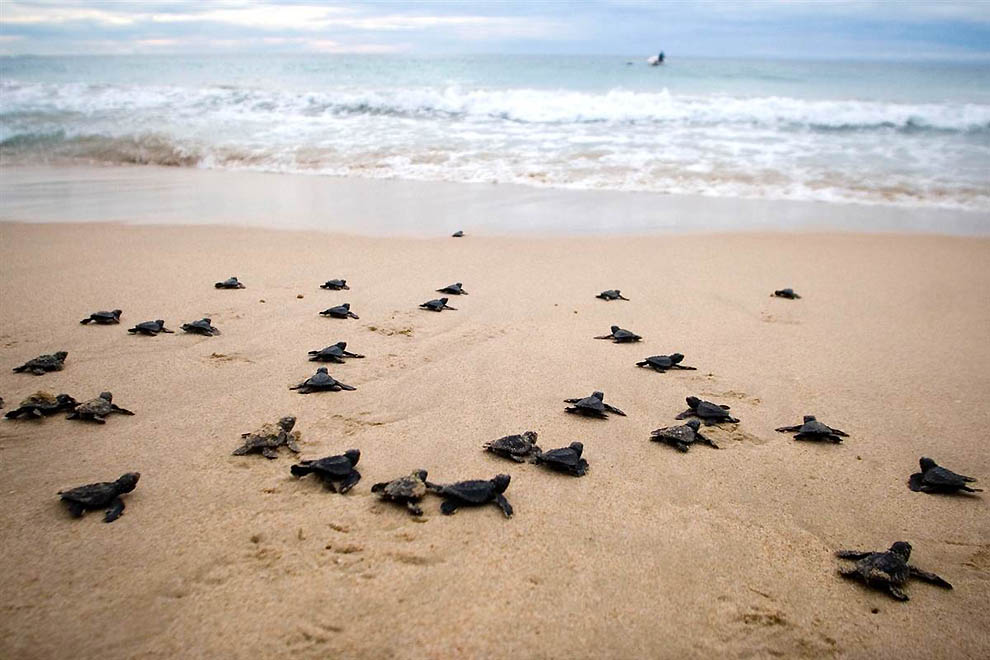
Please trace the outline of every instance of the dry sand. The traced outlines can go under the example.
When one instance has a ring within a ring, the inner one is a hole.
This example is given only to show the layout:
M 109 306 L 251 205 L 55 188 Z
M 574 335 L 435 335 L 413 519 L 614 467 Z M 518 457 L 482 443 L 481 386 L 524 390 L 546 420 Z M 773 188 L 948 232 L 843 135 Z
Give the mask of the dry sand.
M 87 399 L 108 388 L 136 417 L 112 417 L 104 427 L 67 421 L 1 422 L 0 657 L 189 658 L 727 657 L 972 658 L 990 656 L 990 495 L 941 497 L 909 492 L 905 481 L 923 454 L 990 484 L 987 428 L 990 423 L 990 239 L 900 235 L 722 235 L 703 237 L 385 239 L 259 229 L 0 224 L 0 393 L 10 407 L 39 387 Z M 372 496 L 369 485 L 423 467 L 439 482 L 509 473 L 515 517 L 508 521 L 492 506 L 444 517 L 431 497 L 422 522 Z M 293 457 L 230 456 L 240 434 L 286 414 L 297 415 L 304 458 L 361 448 L 363 481 L 345 497 L 289 475 Z M 915 562 L 954 583 L 953 592 L 912 582 L 906 604 L 838 577 L 835 548 L 883 549 L 898 539 L 912 542 Z M 650 430 L 672 424 L 691 393 L 730 405 L 742 424 L 712 432 L 724 449 L 695 448 L 685 455 L 648 441 Z M 479 449 L 486 440 L 532 428 L 546 449 L 582 440 L 592 471 L 580 480 L 497 459 Z M 130 471 L 143 474 L 121 520 L 105 526 L 97 513 L 72 521 L 55 496 L 57 490 Z M 301 396 L 287 389 L 315 371 L 305 352 L 340 340 L 368 358 L 329 368 L 358 391 Z M 842 446 L 800 443 L 772 430 L 810 413 L 851 434 Z M 223 335 L 132 337 L 124 330 L 136 322 L 163 317 L 173 327 L 208 314 Z M 562 400 L 595 390 L 629 414 L 604 421 L 567 416 Z M 64 372 L 35 377 L 8 371 L 30 357 L 57 350 L 70 352 Z M 437 287 L 460 280 L 471 294 L 440 315 L 416 309 Z M 632 366 L 646 355 L 681 351 L 698 371 L 661 374 Z M 592 339 L 615 322 L 646 337 L 639 345 L 617 345 Z M 94 310 L 122 307 L 121 326 L 82 326 L 77 322 Z M 326 320 L 317 311 L 348 300 L 361 320 Z M 347 277 L 353 290 L 329 293 L 316 286 L 329 277 Z M 594 293 L 620 287 L 632 302 L 602 302 Z M 770 298 L 767 294 L 786 285 L 805 295 L 797 302 Z M 248 289 L 219 292 L 212 283 L 238 275 Z

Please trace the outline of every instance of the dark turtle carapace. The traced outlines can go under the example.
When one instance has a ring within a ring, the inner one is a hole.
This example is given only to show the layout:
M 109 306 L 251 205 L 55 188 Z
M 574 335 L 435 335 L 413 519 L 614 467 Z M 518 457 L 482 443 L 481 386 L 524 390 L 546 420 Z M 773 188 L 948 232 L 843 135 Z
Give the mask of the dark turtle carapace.
M 461 230 L 459 230 L 454 232 L 451 236 L 457 238 L 464 237 L 464 232 Z
M 612 325 L 610 334 L 595 337 L 595 339 L 610 339 L 617 343 L 627 343 L 640 341 L 642 337 L 630 331 L 621 328 L 618 326 Z
M 89 317 L 83 319 L 79 322 L 83 325 L 91 323 L 100 324 L 118 324 L 123 310 L 117 309 L 110 311 L 100 311 L 92 313 Z
M 685 355 L 679 353 L 675 353 L 670 355 L 657 355 L 648 357 L 641 361 L 635 364 L 640 367 L 649 368 L 662 373 L 672 369 L 681 370 L 696 370 L 695 367 L 681 365 Z
M 361 475 L 354 467 L 359 461 L 361 453 L 358 449 L 351 449 L 340 455 L 335 455 L 313 460 L 304 460 L 290 468 L 292 475 L 300 477 L 310 474 L 317 476 L 326 486 L 329 490 L 343 494 L 347 493 L 361 479 Z
M 220 330 L 212 325 L 212 320 L 208 317 L 201 318 L 202 319 L 181 325 L 181 329 L 187 333 L 198 334 L 206 336 L 213 336 L 221 334 Z
M 794 289 L 789 288 L 783 288 L 785 289 L 775 290 L 773 296 L 782 298 L 791 299 L 799 299 L 802 297 L 793 290 Z
M 441 508 L 441 512 L 446 515 L 453 515 L 460 506 L 480 506 L 491 503 L 499 507 L 506 517 L 511 517 L 513 513 L 512 507 L 503 494 L 509 485 L 511 477 L 505 474 L 500 474 L 489 480 L 471 480 L 458 482 L 448 485 L 426 484 L 429 489 L 444 498 Z
M 339 382 L 329 375 L 327 367 L 320 367 L 315 374 L 303 382 L 289 388 L 303 394 L 320 391 L 337 391 L 344 390 L 353 391 L 357 388 Z
M 348 290 L 351 288 L 347 285 L 347 281 L 343 279 L 330 279 L 332 280 L 327 280 L 324 284 L 320 285 L 320 288 L 330 290 Z
M 241 434 L 243 441 L 242 445 L 233 451 L 232 455 L 243 455 L 257 452 L 269 459 L 274 459 L 278 457 L 278 447 L 285 446 L 292 452 L 299 453 L 300 449 L 298 445 L 301 435 L 298 430 L 293 430 L 296 420 L 295 416 L 285 416 L 275 424 L 267 423 L 255 431 Z
M 354 353 L 346 350 L 347 343 L 342 341 L 319 350 L 308 351 L 310 361 L 315 361 L 339 363 L 343 363 L 345 358 L 364 358 L 364 355 Z
M 164 320 L 158 320 L 141 322 L 128 330 L 128 332 L 132 334 L 141 334 L 151 336 L 155 336 L 160 333 L 173 333 L 173 331 L 166 328 Z
M 982 489 L 973 488 L 967 484 L 976 482 L 974 478 L 959 474 L 940 466 L 931 458 L 923 457 L 919 460 L 921 472 L 912 474 L 909 479 L 909 488 L 913 491 L 934 494 L 950 494 L 958 491 L 971 492 L 982 492 Z
M 604 396 L 603 392 L 595 391 L 589 396 L 581 398 L 573 398 L 564 400 L 563 402 L 573 404 L 564 410 L 570 413 L 603 418 L 607 417 L 608 412 L 622 416 L 626 416 L 624 412 L 612 406 L 605 404 L 603 400 Z
M 344 304 L 326 309 L 319 313 L 321 315 L 333 318 L 346 319 L 348 318 L 359 319 L 357 315 L 350 311 L 350 303 L 344 303 Z
M 778 432 L 791 433 L 795 433 L 794 439 L 799 440 L 820 440 L 829 441 L 835 443 L 841 443 L 843 438 L 848 437 L 848 434 L 841 430 L 832 428 L 817 420 L 815 416 L 811 415 L 807 415 L 803 417 L 803 423 L 797 425 L 781 427 L 774 429 Z
M 545 452 L 538 452 L 534 462 L 539 465 L 543 465 L 552 470 L 569 474 L 573 476 L 583 476 L 587 473 L 588 463 L 582 456 L 583 450 L 583 444 L 579 442 L 572 442 L 569 446 L 550 450 Z
M 67 394 L 54 395 L 44 391 L 38 391 L 28 397 L 21 402 L 19 407 L 9 411 L 4 415 L 8 419 L 16 419 L 23 416 L 32 419 L 36 419 L 63 411 L 69 411 L 77 405 L 77 401 Z
M 418 306 L 421 308 L 436 312 L 440 312 L 444 310 L 451 310 L 456 311 L 456 309 L 447 305 L 448 299 L 449 298 L 443 297 L 442 298 L 431 300 L 421 304 Z
M 703 435 L 699 431 L 701 423 L 698 419 L 691 419 L 685 424 L 677 426 L 665 427 L 652 431 L 650 439 L 656 442 L 667 444 L 682 452 L 687 452 L 692 444 L 699 442 L 706 444 L 714 449 L 720 448 L 713 440 Z
M 685 398 L 689 408 L 675 417 L 679 420 L 694 417 L 699 418 L 706 426 L 726 422 L 738 424 L 739 420 L 729 415 L 727 411 L 731 408 L 726 405 L 720 405 L 705 401 L 693 396 Z
M 911 578 L 917 578 L 947 589 L 952 589 L 952 585 L 933 573 L 920 570 L 908 563 L 912 548 L 910 543 L 901 541 L 893 544 L 887 551 L 877 552 L 846 550 L 836 551 L 836 557 L 856 561 L 854 567 L 839 569 L 840 574 L 845 577 L 862 580 L 871 587 L 887 591 L 895 599 L 903 601 L 910 600 L 901 588 Z
M 604 290 L 595 297 L 597 298 L 609 301 L 616 300 L 623 300 L 628 301 L 629 299 L 621 295 L 621 290 Z
M 219 282 L 215 282 L 215 288 L 220 289 L 244 289 L 245 285 L 239 281 L 237 277 L 233 276 L 226 280 Z
M 435 291 L 445 293 L 453 295 L 468 295 L 468 292 L 463 289 L 461 281 L 456 283 L 448 285 Z
M 47 372 L 60 371 L 64 368 L 64 362 L 67 357 L 68 353 L 64 351 L 60 351 L 53 354 L 48 354 L 39 356 L 30 360 L 18 367 L 13 368 L 13 372 L 20 373 L 24 372 L 31 373 L 35 375 L 42 375 Z
M 59 492 L 61 499 L 68 507 L 71 514 L 76 517 L 80 517 L 88 510 L 106 509 L 104 522 L 108 523 L 112 522 L 121 516 L 125 507 L 121 495 L 133 491 L 140 477 L 140 472 L 130 472 L 124 474 L 115 481 L 94 483 Z
M 521 463 L 538 455 L 541 449 L 536 445 L 538 434 L 533 431 L 527 431 L 521 434 L 505 436 L 486 443 L 483 448 L 487 451 L 499 456 L 513 460 Z
M 106 416 L 112 414 L 135 415 L 132 411 L 119 407 L 111 402 L 113 398 L 111 392 L 105 391 L 95 398 L 79 404 L 67 415 L 67 419 L 76 419 L 96 422 L 104 425 Z
M 398 478 L 388 482 L 375 483 L 371 488 L 372 493 L 378 493 L 383 500 L 404 504 L 411 515 L 420 516 L 424 513 L 418 503 L 427 493 L 427 482 L 428 472 L 424 470 L 417 470 L 406 476 Z

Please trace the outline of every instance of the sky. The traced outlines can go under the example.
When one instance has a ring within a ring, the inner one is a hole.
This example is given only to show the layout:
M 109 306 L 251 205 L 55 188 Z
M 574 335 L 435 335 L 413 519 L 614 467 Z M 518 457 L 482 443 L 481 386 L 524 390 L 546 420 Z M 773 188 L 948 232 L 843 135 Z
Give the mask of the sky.
M 277 0 L 0 0 L 0 54 L 153 54 L 251 52 L 272 53 L 388 53 L 418 55 L 462 53 L 609 54 L 636 56 L 664 50 L 668 56 L 969 59 L 990 60 L 990 0 L 813 0 L 687 0 L 642 2 L 633 0 L 436 2 Z

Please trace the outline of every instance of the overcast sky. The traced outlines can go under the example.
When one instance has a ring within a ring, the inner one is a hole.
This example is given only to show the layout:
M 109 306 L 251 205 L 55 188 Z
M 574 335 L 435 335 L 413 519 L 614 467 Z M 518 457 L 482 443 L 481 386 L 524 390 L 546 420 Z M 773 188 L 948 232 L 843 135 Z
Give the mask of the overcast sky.
M 210 53 L 214 52 L 453 53 L 619 54 L 637 56 L 663 49 L 670 55 L 990 59 L 990 0 L 956 1 L 870 0 L 695 0 L 639 2 L 630 0 L 463 2 L 361 2 L 301 0 L 0 0 L 0 54 Z

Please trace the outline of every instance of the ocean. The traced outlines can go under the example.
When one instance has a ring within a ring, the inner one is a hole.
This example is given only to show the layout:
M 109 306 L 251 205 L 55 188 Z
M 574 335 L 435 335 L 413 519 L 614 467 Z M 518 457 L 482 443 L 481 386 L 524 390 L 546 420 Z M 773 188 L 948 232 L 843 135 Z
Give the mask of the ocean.
M 511 183 L 545 187 L 686 194 L 728 198 L 783 199 L 990 211 L 990 63 L 808 61 L 684 58 L 671 54 L 664 65 L 650 68 L 643 57 L 290 55 L 27 57 L 0 57 L 0 159 L 4 165 L 53 163 L 152 164 L 173 167 L 456 182 Z

